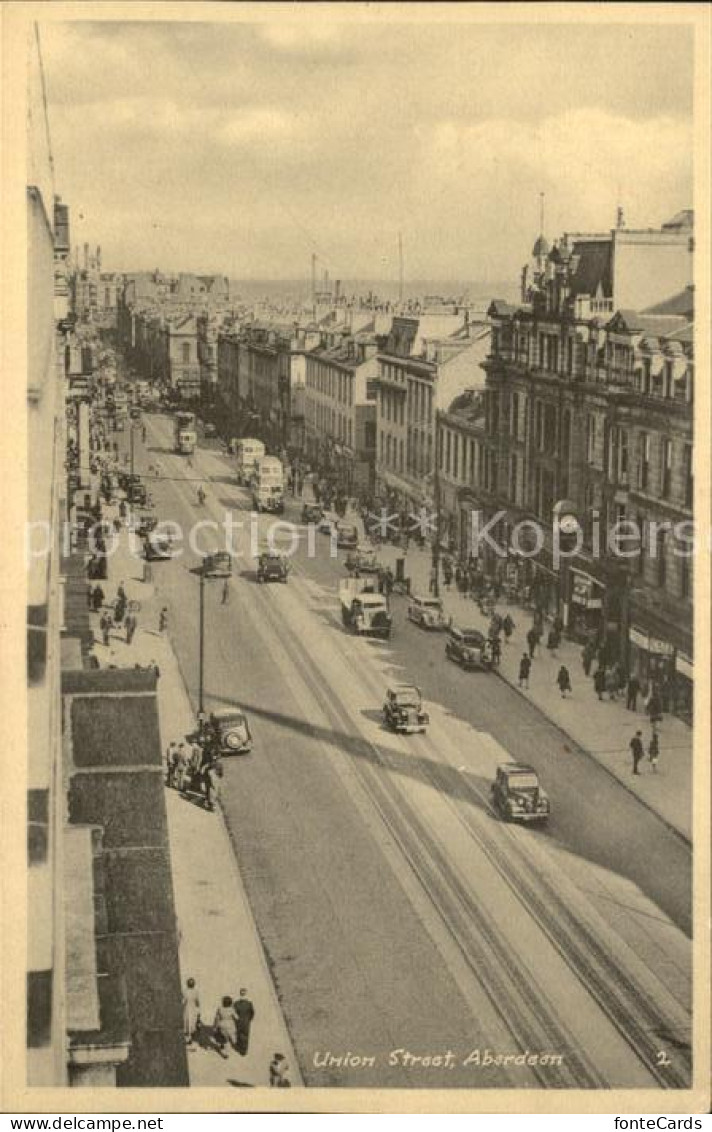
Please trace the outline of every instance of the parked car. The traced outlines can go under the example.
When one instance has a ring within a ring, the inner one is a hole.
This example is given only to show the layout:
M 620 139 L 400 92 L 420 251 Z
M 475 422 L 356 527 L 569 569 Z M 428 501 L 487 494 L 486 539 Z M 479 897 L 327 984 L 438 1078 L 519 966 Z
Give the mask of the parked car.
M 353 524 L 338 520 L 336 524 L 337 547 L 345 549 L 355 549 L 358 545 L 358 528 Z
M 173 558 L 172 541 L 170 534 L 153 529 L 144 537 L 144 553 L 147 560 L 161 560 Z
M 407 684 L 398 684 L 388 687 L 383 707 L 383 715 L 385 724 L 394 731 L 409 733 L 424 732 L 430 721 L 428 713 L 423 710 L 421 692 L 416 686 Z
M 445 650 L 446 656 L 468 670 L 490 670 L 492 666 L 492 656 L 490 643 L 479 629 L 469 628 L 463 628 L 453 625 L 449 629 Z
M 354 549 L 348 552 L 345 562 L 346 569 L 352 573 L 356 571 L 360 573 L 377 573 L 380 568 L 380 564 L 377 559 L 375 549 L 367 544 L 360 544 Z
M 535 821 L 546 821 L 550 814 L 550 804 L 548 796 L 541 786 L 537 772 L 532 766 L 518 763 L 509 763 L 498 766 L 495 779 L 491 787 L 493 804 L 499 814 L 507 820 L 528 822 Z
M 301 523 L 306 524 L 311 523 L 320 524 L 324 514 L 322 508 L 317 504 L 304 503 L 302 508 L 301 517 Z
M 407 610 L 407 617 L 416 624 L 426 629 L 445 629 L 448 623 L 444 612 L 442 600 L 436 597 L 414 594 L 410 598 Z
M 248 753 L 252 748 L 253 742 L 247 718 L 244 712 L 237 710 L 220 710 L 210 714 L 208 725 L 212 729 L 221 755 L 234 755 Z
M 131 504 L 145 505 L 147 502 L 148 494 L 145 484 L 139 480 L 134 480 L 129 482 L 126 491 L 127 500 Z
M 288 579 L 288 563 L 286 557 L 276 550 L 268 550 L 259 555 L 256 580 L 260 583 L 274 581 L 281 582 L 286 584 Z
M 327 511 L 328 512 L 323 512 L 318 524 L 317 528 L 320 533 L 328 534 L 330 535 L 339 521 L 339 517 L 335 512 Z
M 211 553 L 205 557 L 203 565 L 203 572 L 205 576 L 213 578 L 229 578 L 232 573 L 232 562 L 230 554 L 226 551 Z

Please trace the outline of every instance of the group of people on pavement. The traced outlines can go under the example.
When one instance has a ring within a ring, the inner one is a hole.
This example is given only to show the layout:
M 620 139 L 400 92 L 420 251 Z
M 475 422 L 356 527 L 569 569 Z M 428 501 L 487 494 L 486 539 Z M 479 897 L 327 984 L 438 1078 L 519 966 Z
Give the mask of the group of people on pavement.
M 183 1028 L 187 1050 L 192 1051 L 198 1046 L 216 1051 L 223 1059 L 228 1059 L 230 1048 L 244 1058 L 249 1052 L 251 1029 L 255 1016 L 255 1007 L 245 987 L 240 988 L 238 996 L 234 999 L 229 995 L 222 996 L 213 1016 L 212 1024 L 207 1024 L 203 1019 L 199 988 L 194 977 L 188 977 L 183 992 Z M 291 1087 L 287 1058 L 280 1052 L 275 1052 L 269 1064 L 268 1073 L 270 1087 Z
M 184 794 L 191 793 L 200 794 L 206 809 L 214 810 L 218 799 L 223 771 L 218 742 L 209 727 L 203 726 L 185 741 L 171 741 L 166 752 L 166 785 Z
M 518 683 L 520 688 L 529 688 L 529 679 L 533 662 L 544 634 L 543 614 L 538 610 L 534 613 L 532 625 L 526 633 L 527 651 L 522 654 L 519 665 Z M 563 621 L 558 615 L 553 621 L 547 635 L 546 648 L 550 655 L 555 658 L 560 645 L 563 629 Z M 562 698 L 565 698 L 573 693 L 571 676 L 566 664 L 560 664 L 555 681 Z

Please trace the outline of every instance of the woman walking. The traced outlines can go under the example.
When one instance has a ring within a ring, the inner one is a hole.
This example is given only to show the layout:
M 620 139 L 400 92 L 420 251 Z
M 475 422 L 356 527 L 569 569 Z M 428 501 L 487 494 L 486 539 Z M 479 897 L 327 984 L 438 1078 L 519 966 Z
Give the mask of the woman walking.
M 557 682 L 562 698 L 566 698 L 567 693 L 571 694 L 572 690 L 570 675 L 566 666 L 562 665 L 559 670 L 557 677 Z

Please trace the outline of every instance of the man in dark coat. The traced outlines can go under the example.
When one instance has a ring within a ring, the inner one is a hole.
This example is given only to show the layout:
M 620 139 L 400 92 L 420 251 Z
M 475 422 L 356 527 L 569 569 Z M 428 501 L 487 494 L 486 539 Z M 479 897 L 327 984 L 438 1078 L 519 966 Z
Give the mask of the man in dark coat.
M 629 745 L 632 755 L 633 762 L 632 773 L 639 776 L 638 766 L 644 755 L 644 750 L 642 740 L 642 733 L 639 729 L 630 741 Z
M 635 675 L 631 675 L 628 680 L 627 687 L 627 700 L 626 705 L 628 710 L 636 711 L 637 707 L 637 699 L 640 689 L 640 685 L 638 679 Z
M 243 1056 L 247 1055 L 249 1044 L 250 1028 L 255 1015 L 254 1004 L 248 999 L 246 988 L 240 988 L 239 997 L 234 1002 L 233 1006 L 236 1022 L 236 1038 L 235 1047 L 237 1052 Z

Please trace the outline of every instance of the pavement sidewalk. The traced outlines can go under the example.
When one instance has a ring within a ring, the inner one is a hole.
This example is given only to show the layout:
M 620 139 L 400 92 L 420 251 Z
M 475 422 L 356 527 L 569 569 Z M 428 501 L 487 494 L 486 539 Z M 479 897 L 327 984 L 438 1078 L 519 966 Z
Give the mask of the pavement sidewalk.
M 220 807 L 212 813 L 177 791 L 166 788 L 166 804 L 178 931 L 182 985 L 189 976 L 195 978 L 200 998 L 203 1022 L 210 1027 L 223 994 L 235 998 L 244 987 L 255 1008 L 248 1051 L 244 1057 L 232 1049 L 224 1060 L 208 1040 L 189 1049 L 188 1063 L 191 1087 L 260 1086 L 269 1085 L 269 1064 L 276 1051 L 286 1056 L 289 1078 L 293 1085 L 303 1084 Z M 127 645 L 125 630 L 114 627 L 108 648 L 102 644 L 98 614 L 92 614 L 96 644 L 93 651 L 101 666 L 131 667 L 157 664 L 160 672 L 157 692 L 162 750 L 173 740 L 180 741 L 194 729 L 195 718 L 168 635 L 158 633 L 158 620 L 161 603 L 152 584 L 142 581 L 143 563 L 129 552 L 127 531 L 123 527 L 117 552 L 109 558 L 108 579 L 101 583 L 108 603 L 113 601 L 119 581 L 123 581 L 129 601 L 140 601 L 139 625 L 131 645 Z M 115 508 L 104 509 L 105 518 L 113 519 Z
M 624 700 L 600 702 L 593 689 L 593 681 L 583 673 L 580 644 L 564 639 L 553 656 L 545 647 L 546 633 L 535 653 L 527 691 L 518 687 L 518 668 L 523 652 L 527 651 L 526 634 L 532 623 L 532 613 L 502 600 L 497 607 L 499 613 L 509 612 L 516 625 L 509 644 L 502 639 L 502 658 L 498 673 L 602 766 L 687 840 L 691 840 L 692 822 L 692 729 L 674 716 L 666 715 L 659 728 L 660 754 L 657 771 L 653 772 L 646 758 L 639 776 L 633 776 L 629 742 L 637 729 L 642 730 L 646 753 L 650 734 L 650 726 L 639 696 L 637 712 L 627 710 Z M 489 618 L 482 615 L 476 602 L 456 590 L 454 583 L 448 592 L 441 579 L 440 588 L 445 610 L 456 623 L 488 632 Z M 405 554 L 405 576 L 411 578 L 411 591 L 427 594 L 432 560 L 430 547 L 411 546 Z M 562 663 L 569 669 L 573 690 L 570 697 L 563 700 L 556 684 L 556 675 Z M 395 560 L 404 553 L 400 548 L 385 543 L 378 548 L 378 558 L 395 571 Z M 395 595 L 395 602 L 406 600 Z

